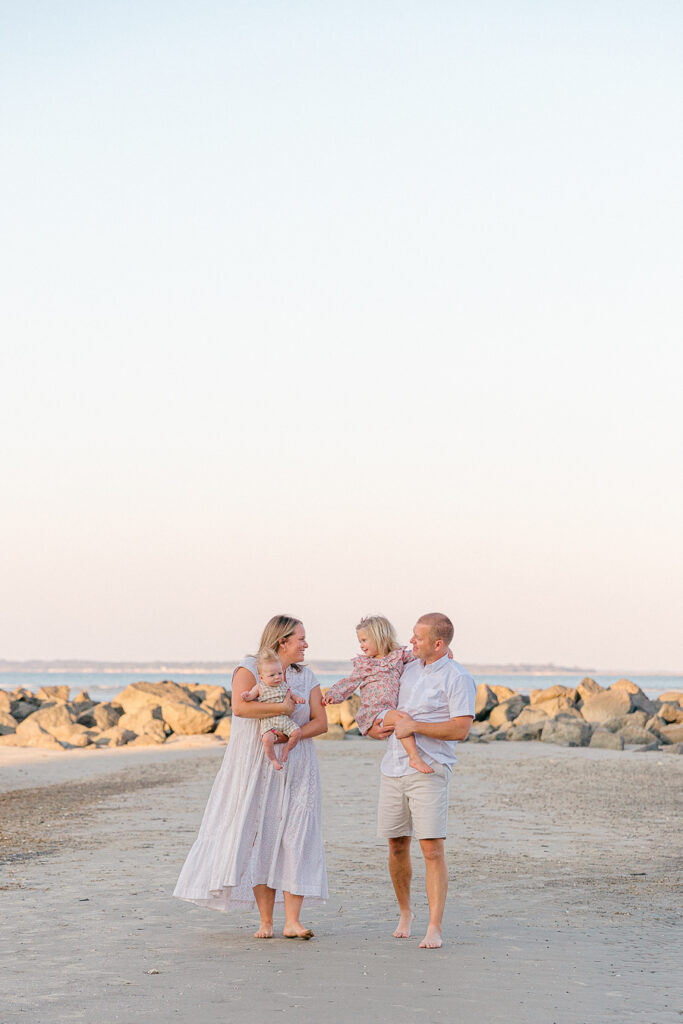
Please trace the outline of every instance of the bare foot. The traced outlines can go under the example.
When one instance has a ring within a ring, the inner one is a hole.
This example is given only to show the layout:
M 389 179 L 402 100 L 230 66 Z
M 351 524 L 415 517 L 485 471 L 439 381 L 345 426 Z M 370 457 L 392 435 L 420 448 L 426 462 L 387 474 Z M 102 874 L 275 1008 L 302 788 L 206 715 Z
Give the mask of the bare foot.
M 311 939 L 314 935 L 313 931 L 304 927 L 302 924 L 298 923 L 297 924 L 286 926 L 283 930 L 284 937 L 289 938 L 297 938 L 305 940 Z
M 426 763 L 418 754 L 409 757 L 409 762 L 410 766 L 416 769 L 416 770 L 425 774 L 433 774 L 434 772 L 433 768 Z
M 393 933 L 393 937 L 401 939 L 405 939 L 410 938 L 412 925 L 415 918 L 415 916 L 411 910 L 400 914 L 398 926 Z
M 441 933 L 437 927 L 429 924 L 425 937 L 420 944 L 419 948 L 432 949 L 442 947 L 442 940 Z
M 268 939 L 273 937 L 273 928 L 272 921 L 270 924 L 262 922 L 258 930 L 254 935 L 255 939 L 256 938 Z

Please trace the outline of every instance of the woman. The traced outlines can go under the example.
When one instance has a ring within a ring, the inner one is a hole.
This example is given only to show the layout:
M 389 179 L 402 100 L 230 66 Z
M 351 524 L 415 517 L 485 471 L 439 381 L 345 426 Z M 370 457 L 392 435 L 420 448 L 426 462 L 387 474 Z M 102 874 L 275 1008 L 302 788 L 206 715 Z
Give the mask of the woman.
M 288 696 L 284 703 L 246 702 L 240 696 L 258 681 L 255 657 L 246 657 L 234 672 L 232 694 L 233 717 L 230 740 L 206 807 L 199 835 L 181 871 L 174 895 L 212 909 L 226 911 L 231 907 L 258 905 L 261 921 L 255 938 L 270 938 L 273 934 L 273 911 L 276 900 L 284 899 L 285 921 L 283 933 L 287 938 L 311 938 L 313 933 L 299 922 L 303 898 L 318 904 L 327 899 L 327 882 L 322 834 L 322 806 L 320 776 L 312 738 L 327 731 L 327 718 L 316 676 L 301 664 L 307 645 L 301 621 L 282 615 L 271 618 L 263 632 L 258 653 L 269 648 L 278 654 L 289 689 L 306 700 L 298 705 Z M 291 751 L 282 771 L 275 771 L 264 756 L 257 719 L 283 713 L 290 715 L 301 728 L 301 739 Z

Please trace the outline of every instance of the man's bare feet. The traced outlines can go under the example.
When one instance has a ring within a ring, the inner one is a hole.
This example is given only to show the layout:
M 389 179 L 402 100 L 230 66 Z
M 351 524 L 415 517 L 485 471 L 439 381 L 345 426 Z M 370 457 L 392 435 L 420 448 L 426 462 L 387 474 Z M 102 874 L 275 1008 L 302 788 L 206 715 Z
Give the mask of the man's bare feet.
M 432 925 L 429 925 L 424 938 L 420 944 L 419 948 L 432 949 L 442 947 L 442 940 L 441 933 L 437 927 Z
M 268 939 L 273 937 L 273 927 L 272 923 L 261 922 L 260 926 L 258 930 L 254 935 L 255 938 Z
M 398 926 L 393 933 L 393 937 L 404 939 L 410 938 L 412 926 L 415 916 L 411 910 L 400 914 Z
M 433 774 L 434 772 L 433 768 L 426 763 L 418 754 L 409 757 L 409 764 L 418 771 L 425 774 Z
M 285 926 L 283 933 L 284 937 L 289 938 L 296 938 L 306 940 L 311 939 L 314 935 L 313 931 L 298 923 L 294 925 Z

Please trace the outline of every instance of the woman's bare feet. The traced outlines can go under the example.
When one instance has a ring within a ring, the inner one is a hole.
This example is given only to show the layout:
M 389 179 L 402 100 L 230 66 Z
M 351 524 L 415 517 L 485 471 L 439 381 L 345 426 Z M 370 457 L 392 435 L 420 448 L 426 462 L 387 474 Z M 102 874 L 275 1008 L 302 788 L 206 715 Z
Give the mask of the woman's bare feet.
M 433 774 L 434 772 L 433 768 L 426 763 L 418 754 L 409 757 L 409 763 L 411 767 L 424 774 Z
M 299 922 L 289 925 L 285 925 L 283 932 L 284 937 L 289 938 L 296 938 L 306 940 L 311 939 L 314 935 L 313 931 L 305 927 Z
M 436 948 L 440 948 L 442 945 L 442 939 L 440 930 L 434 925 L 429 925 L 424 938 L 420 944 L 419 948 L 431 949 Z
M 272 920 L 270 923 L 262 921 L 257 932 L 253 934 L 255 938 L 268 939 L 273 937 L 273 927 Z
M 415 916 L 411 910 L 400 914 L 398 926 L 393 933 L 393 937 L 404 939 L 410 938 L 412 926 Z

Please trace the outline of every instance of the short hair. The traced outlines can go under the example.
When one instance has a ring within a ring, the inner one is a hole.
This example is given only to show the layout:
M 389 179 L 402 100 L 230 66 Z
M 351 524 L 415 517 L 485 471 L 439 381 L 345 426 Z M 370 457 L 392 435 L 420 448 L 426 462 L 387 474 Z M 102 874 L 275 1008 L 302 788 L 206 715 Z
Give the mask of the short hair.
M 373 615 L 362 619 L 356 627 L 356 631 L 363 630 L 367 631 L 373 640 L 377 647 L 379 655 L 383 657 L 400 647 L 396 634 L 395 628 L 385 617 L 377 615 Z
M 257 669 L 260 673 L 261 669 L 266 665 L 273 664 L 277 664 L 281 669 L 281 663 L 276 653 L 271 649 L 263 648 L 265 649 L 259 651 L 256 661 Z
M 418 623 L 420 623 L 428 626 L 433 640 L 442 640 L 445 646 L 449 648 L 454 636 L 454 626 L 450 619 L 443 613 L 434 612 L 425 614 L 418 619 Z

